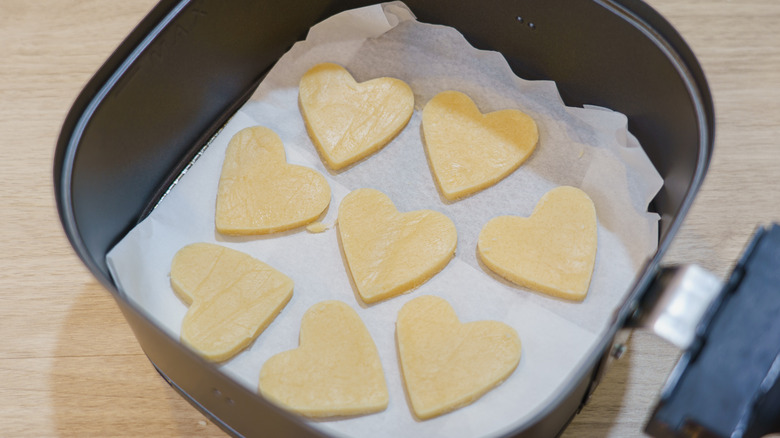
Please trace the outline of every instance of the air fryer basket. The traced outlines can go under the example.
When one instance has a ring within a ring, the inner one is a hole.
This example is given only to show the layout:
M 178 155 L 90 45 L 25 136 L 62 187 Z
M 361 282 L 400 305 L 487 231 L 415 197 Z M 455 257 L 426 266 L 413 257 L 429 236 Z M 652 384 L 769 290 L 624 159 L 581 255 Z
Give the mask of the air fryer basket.
M 162 0 L 117 49 L 86 86 L 66 118 L 55 153 L 54 184 L 61 220 L 73 247 L 92 273 L 113 295 L 144 350 L 161 374 L 189 401 L 227 431 L 239 435 L 295 436 L 319 434 L 293 415 L 279 409 L 237 384 L 159 329 L 115 287 L 105 264 L 106 252 L 149 212 L 181 170 L 237 109 L 245 101 L 274 62 L 315 23 L 335 13 L 371 3 L 360 1 L 214 1 Z M 630 128 L 664 179 L 664 185 L 650 207 L 661 215 L 659 246 L 594 352 L 561 394 L 530 421 L 507 434 L 525 436 L 552 436 L 560 433 L 597 382 L 613 338 L 639 304 L 647 286 L 658 270 L 658 263 L 682 221 L 705 174 L 712 150 L 714 116 L 711 98 L 705 78 L 693 54 L 669 23 L 641 1 L 491 0 L 484 1 L 410 0 L 406 3 L 420 20 L 458 28 L 476 48 L 501 51 L 518 77 L 555 80 L 567 105 L 595 104 L 627 114 Z

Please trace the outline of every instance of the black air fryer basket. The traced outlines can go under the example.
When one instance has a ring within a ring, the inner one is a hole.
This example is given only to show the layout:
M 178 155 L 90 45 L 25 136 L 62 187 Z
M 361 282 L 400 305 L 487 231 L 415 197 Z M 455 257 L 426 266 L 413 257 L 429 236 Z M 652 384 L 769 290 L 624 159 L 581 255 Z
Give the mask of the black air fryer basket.
M 192 404 L 228 432 L 237 435 L 273 437 L 319 435 L 299 418 L 278 408 L 250 392 L 166 334 L 124 297 L 109 275 L 105 259 L 107 252 L 134 226 L 147 215 L 183 169 L 247 99 L 278 58 L 314 24 L 338 12 L 370 4 L 355 0 L 215 1 L 161 0 L 105 63 L 80 94 L 67 117 L 56 149 L 54 181 L 61 220 L 73 247 L 91 272 L 113 295 L 146 354 L 164 378 Z M 491 0 L 481 1 L 409 0 L 405 2 L 420 21 L 455 27 L 477 48 L 500 51 L 519 77 L 554 80 L 567 106 L 593 104 L 619 111 L 628 117 L 630 128 L 665 181 L 650 208 L 661 216 L 658 250 L 640 275 L 598 346 L 559 395 L 530 420 L 510 434 L 543 437 L 559 435 L 595 387 L 623 328 L 652 319 L 651 307 L 664 302 L 663 287 L 673 284 L 681 269 L 660 268 L 659 263 L 688 210 L 701 183 L 712 155 L 714 127 L 713 105 L 708 86 L 696 58 L 672 26 L 643 2 L 634 0 Z M 728 436 L 728 415 L 720 415 L 722 425 L 679 410 L 698 402 L 694 397 L 680 401 L 680 388 L 706 351 L 701 347 L 723 312 L 721 302 L 736 301 L 742 283 L 749 277 L 753 254 L 772 250 L 778 229 L 760 230 L 730 282 L 713 298 L 695 332 L 695 338 L 665 390 L 647 430 L 657 435 L 687 434 L 698 431 Z M 757 370 L 753 388 L 744 390 L 749 410 L 733 408 L 734 428 L 747 435 L 756 434 L 756 424 L 776 423 L 772 413 L 780 411 L 780 397 L 775 380 L 767 380 L 778 348 L 768 347 Z

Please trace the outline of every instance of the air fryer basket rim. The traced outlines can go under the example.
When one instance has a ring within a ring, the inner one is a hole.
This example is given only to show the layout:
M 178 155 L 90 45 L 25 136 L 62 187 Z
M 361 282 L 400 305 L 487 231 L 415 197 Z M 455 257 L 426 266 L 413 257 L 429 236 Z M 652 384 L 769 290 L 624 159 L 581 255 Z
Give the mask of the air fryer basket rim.
M 666 55 L 685 85 L 695 112 L 698 132 L 697 163 L 679 209 L 660 241 L 658 250 L 636 282 L 632 291 L 617 313 L 609 329 L 564 390 L 557 393 L 555 399 L 522 425 L 515 424 L 504 432 L 508 435 L 522 431 L 525 426 L 537 424 L 570 395 L 576 386 L 599 371 L 598 363 L 610 345 L 616 332 L 636 309 L 639 297 L 652 279 L 660 260 L 680 226 L 705 175 L 713 147 L 714 119 L 711 97 L 702 71 L 692 52 L 668 22 L 642 2 L 633 0 L 615 1 L 597 1 L 593 2 L 633 26 Z M 93 274 L 112 294 L 127 317 L 129 312 L 153 326 L 145 311 L 126 300 L 84 242 L 73 203 L 73 170 L 83 133 L 95 111 L 118 83 L 132 68 L 134 63 L 168 26 L 172 25 L 194 1 L 162 0 L 140 23 L 106 62 L 87 85 L 74 104 L 65 121 L 57 146 L 54 168 L 55 195 L 62 224 L 74 249 Z M 210 413 L 206 406 L 198 407 L 232 433 L 236 433 L 216 415 Z M 196 355 L 190 354 L 192 360 L 206 367 L 214 367 Z M 257 83 L 253 83 L 242 95 L 246 98 Z M 196 402 L 183 388 L 176 388 L 189 399 Z M 347 2 L 338 10 L 360 5 Z M 253 395 L 260 403 L 267 404 L 261 397 Z M 235 102 L 232 110 L 236 110 L 241 102 Z M 159 336 L 171 338 L 160 330 Z M 293 417 L 280 411 L 280 416 Z M 166 372 L 157 368 L 167 379 Z

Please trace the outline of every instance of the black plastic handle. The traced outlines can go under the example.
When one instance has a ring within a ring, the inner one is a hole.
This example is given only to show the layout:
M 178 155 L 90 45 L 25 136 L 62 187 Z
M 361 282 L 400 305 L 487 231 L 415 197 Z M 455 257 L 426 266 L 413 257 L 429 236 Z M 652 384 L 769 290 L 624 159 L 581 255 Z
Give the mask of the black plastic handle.
M 758 230 L 734 269 L 721 295 L 711 307 L 698 328 L 696 341 L 683 355 L 672 373 L 659 402 L 647 425 L 646 432 L 656 437 L 759 437 L 780 431 L 780 226 L 776 225 Z

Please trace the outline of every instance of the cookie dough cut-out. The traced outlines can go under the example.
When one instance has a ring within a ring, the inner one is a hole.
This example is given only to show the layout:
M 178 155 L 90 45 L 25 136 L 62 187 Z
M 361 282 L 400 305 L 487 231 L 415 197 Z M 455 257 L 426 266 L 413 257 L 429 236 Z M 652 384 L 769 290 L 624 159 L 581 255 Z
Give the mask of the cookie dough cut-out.
M 521 343 L 515 330 L 506 324 L 496 321 L 481 321 L 461 323 L 452 307 L 444 299 L 433 296 L 421 296 L 406 303 L 399 312 L 396 326 L 398 351 L 406 390 L 415 416 L 423 420 L 440 415 L 470 404 L 505 380 L 517 367 L 521 354 Z
M 357 313 L 345 303 L 338 301 L 326 301 L 313 305 L 302 318 L 298 348 L 277 354 L 269 359 L 262 367 L 259 379 L 259 392 L 278 405 L 309 417 L 351 416 L 368 414 L 381 411 L 387 407 L 389 398 L 383 371 L 377 349 L 368 331 Z
M 323 63 L 314 66 L 302 76 L 299 86 L 299 106 L 310 138 L 329 167 L 334 170 L 339 170 L 379 150 L 392 140 L 406 125 L 412 116 L 414 105 L 414 96 L 410 87 L 399 79 L 383 77 L 358 83 L 346 69 L 334 63 Z
M 347 265 L 358 292 L 364 302 L 371 303 L 398 295 L 423 283 L 443 269 L 456 252 L 457 234 L 454 223 L 444 214 L 431 210 L 421 210 L 403 213 L 398 211 L 391 200 L 383 193 L 377 190 L 364 188 L 353 191 L 342 200 L 338 214 L 338 228 Z
M 466 94 L 455 91 L 446 91 L 436 95 L 425 106 L 422 113 L 422 127 L 429 162 L 435 179 L 443 196 L 449 200 L 455 200 L 492 186 L 516 170 L 535 151 L 539 136 L 536 124 L 531 117 L 516 109 L 507 109 L 483 114 Z
M 594 204 L 585 192 L 575 187 L 563 186 L 549 191 L 540 199 L 530 217 L 502 216 L 491 219 L 481 230 L 478 240 L 478 255 L 488 268 L 515 284 L 554 296 L 577 301 L 581 301 L 586 297 L 594 268 L 597 248 L 597 218 Z
M 247 235 L 264 234 L 287 230 L 313 222 L 329 206 L 331 194 L 330 188 L 324 176 L 312 169 L 287 163 L 284 147 L 278 135 L 268 128 L 257 126 L 241 130 L 231 139 L 227 148 L 218 188 L 215 223 L 218 232 L 229 235 Z
M 172 261 L 170 277 L 172 287 L 178 296 L 190 306 L 181 325 L 181 341 L 210 361 L 223 361 L 229 359 L 246 347 L 266 328 L 288 303 L 293 293 L 293 281 L 287 276 L 270 266 L 244 253 L 219 245 L 207 243 L 196 243 L 184 247 L 176 253 Z

